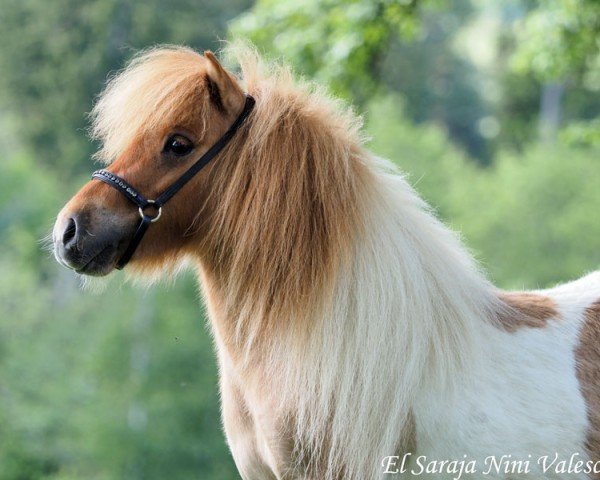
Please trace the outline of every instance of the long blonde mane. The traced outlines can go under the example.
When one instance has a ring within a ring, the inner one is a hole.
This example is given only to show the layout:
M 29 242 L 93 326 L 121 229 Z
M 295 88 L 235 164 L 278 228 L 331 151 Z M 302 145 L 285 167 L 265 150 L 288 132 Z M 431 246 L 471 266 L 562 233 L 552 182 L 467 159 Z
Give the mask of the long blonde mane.
M 354 239 L 362 233 L 361 211 L 370 175 L 362 161 L 364 154 L 361 144 L 359 119 L 310 83 L 296 84 L 289 69 L 284 66 L 263 63 L 253 50 L 239 46 L 228 49 L 230 54 L 236 53 L 241 66 L 244 87 L 257 101 L 256 110 L 248 123 L 246 131 L 232 142 L 229 157 L 222 174 L 216 172 L 211 181 L 216 207 L 210 239 L 215 242 L 209 250 L 215 254 L 210 263 L 224 267 L 220 281 L 227 286 L 227 304 L 231 308 L 229 315 L 237 319 L 236 340 L 243 343 L 248 352 L 255 342 L 271 337 L 280 328 L 293 329 L 296 342 L 302 343 L 314 325 L 314 316 L 319 304 L 332 295 L 338 269 L 351 258 Z

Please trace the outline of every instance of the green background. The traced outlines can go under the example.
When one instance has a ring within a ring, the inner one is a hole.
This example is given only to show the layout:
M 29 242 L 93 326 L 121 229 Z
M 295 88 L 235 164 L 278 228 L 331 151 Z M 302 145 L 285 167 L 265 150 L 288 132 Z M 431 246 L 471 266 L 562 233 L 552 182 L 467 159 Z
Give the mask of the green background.
M 196 283 L 190 272 L 162 285 L 145 288 L 128 284 L 118 272 L 102 289 L 82 289 L 78 277 L 55 263 L 43 242 L 58 211 L 95 168 L 90 158 L 96 146 L 86 138 L 87 115 L 108 74 L 122 67 L 137 50 L 160 43 L 183 43 L 199 49 L 220 49 L 219 39 L 250 38 L 266 55 L 290 62 L 299 74 L 315 79 L 351 104 L 364 118 L 372 150 L 394 160 L 445 221 L 458 231 L 494 281 L 503 288 L 538 288 L 573 279 L 600 266 L 600 5 L 594 0 L 353 1 L 241 0 L 128 0 L 0 0 L 0 480 L 55 479 L 238 479 L 220 427 L 215 359 Z

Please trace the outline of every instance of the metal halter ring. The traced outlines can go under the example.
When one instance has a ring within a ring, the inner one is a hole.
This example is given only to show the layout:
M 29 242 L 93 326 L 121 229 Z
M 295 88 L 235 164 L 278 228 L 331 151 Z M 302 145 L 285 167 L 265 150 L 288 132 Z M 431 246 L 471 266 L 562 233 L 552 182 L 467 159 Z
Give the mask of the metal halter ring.
M 145 204 L 144 207 L 138 207 L 139 214 L 142 219 L 151 218 L 149 223 L 153 223 L 155 222 L 161 217 L 162 211 L 162 206 L 158 206 L 158 212 L 156 216 L 152 218 L 148 216 L 144 213 L 144 209 L 148 206 L 150 206 L 156 203 L 155 200 L 147 200 L 146 206 Z

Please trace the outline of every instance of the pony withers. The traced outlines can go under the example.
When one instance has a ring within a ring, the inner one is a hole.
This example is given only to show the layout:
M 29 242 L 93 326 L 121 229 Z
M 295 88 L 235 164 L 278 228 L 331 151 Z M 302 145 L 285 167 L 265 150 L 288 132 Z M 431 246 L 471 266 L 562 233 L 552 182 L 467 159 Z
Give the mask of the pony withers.
M 532 460 L 545 456 L 582 462 L 568 478 L 590 478 L 600 467 L 600 273 L 549 290 L 530 292 L 503 292 L 491 285 L 454 234 L 437 220 L 428 207 L 389 162 L 374 156 L 364 147 L 359 118 L 312 83 L 296 82 L 287 67 L 263 62 L 250 47 L 231 46 L 242 68 L 239 78 L 223 68 L 212 53 L 199 54 L 187 48 L 159 48 L 143 52 L 109 82 L 92 112 L 92 136 L 102 144 L 96 157 L 106 164 L 105 172 L 147 199 L 157 199 L 183 176 L 187 179 L 165 205 L 138 205 L 108 182 L 92 179 L 62 208 L 54 228 L 55 251 L 58 261 L 84 275 L 106 275 L 123 265 L 126 252 L 132 253 L 124 271 L 133 276 L 152 279 L 185 263 L 196 269 L 207 306 L 219 364 L 223 423 L 229 446 L 243 479 L 373 479 L 388 476 L 389 459 L 474 462 L 482 467 L 489 456 L 530 463 L 528 478 L 562 478 L 561 474 Z M 192 167 L 238 123 L 234 133 L 199 171 Z M 132 252 L 130 246 L 144 215 L 153 220 L 158 215 Z M 507 469 L 493 473 L 496 479 L 515 476 Z M 433 474 L 437 478 L 453 477 L 447 470 Z M 245 113 L 250 96 L 257 103 Z M 399 477 L 413 475 L 408 467 Z

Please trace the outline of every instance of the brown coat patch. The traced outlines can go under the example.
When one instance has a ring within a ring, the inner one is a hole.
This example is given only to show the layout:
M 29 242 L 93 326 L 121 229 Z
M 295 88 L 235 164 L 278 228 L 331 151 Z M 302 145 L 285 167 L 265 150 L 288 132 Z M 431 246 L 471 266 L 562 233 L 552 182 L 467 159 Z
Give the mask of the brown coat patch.
M 502 310 L 498 312 L 497 319 L 504 330 L 508 332 L 514 332 L 522 328 L 543 328 L 546 324 L 547 320 L 558 315 L 555 302 L 549 297 L 535 293 L 523 292 L 501 292 L 499 296 L 505 306 Z
M 584 324 L 580 333 L 580 343 L 575 353 L 577 365 L 577 375 L 587 407 L 588 418 L 590 423 L 586 444 L 591 460 L 600 462 L 600 299 L 586 309 Z M 600 478 L 600 475 L 596 475 L 591 478 Z

